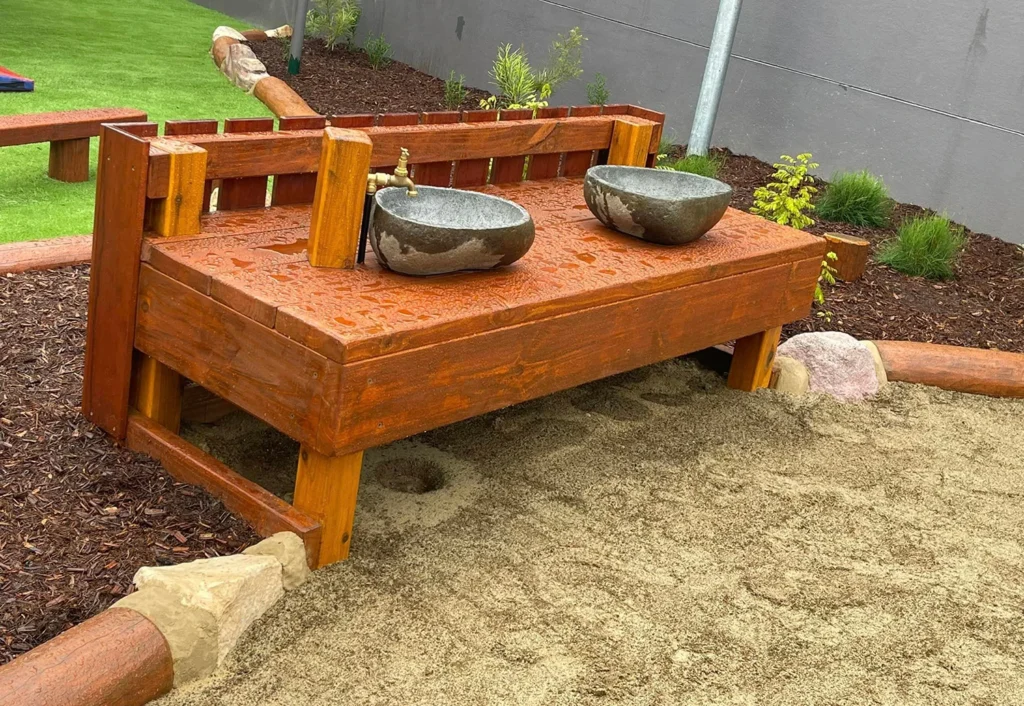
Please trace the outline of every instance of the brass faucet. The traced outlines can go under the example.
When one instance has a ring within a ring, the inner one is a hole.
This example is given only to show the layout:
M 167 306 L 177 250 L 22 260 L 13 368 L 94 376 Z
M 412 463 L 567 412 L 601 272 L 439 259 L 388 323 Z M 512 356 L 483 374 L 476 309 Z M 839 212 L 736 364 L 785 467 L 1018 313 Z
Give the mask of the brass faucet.
M 379 189 L 391 186 L 406 188 L 408 197 L 416 197 L 418 192 L 414 183 L 409 177 L 408 167 L 409 151 L 402 147 L 398 164 L 392 175 L 384 173 L 372 173 L 368 175 L 367 188 L 367 194 L 372 195 Z

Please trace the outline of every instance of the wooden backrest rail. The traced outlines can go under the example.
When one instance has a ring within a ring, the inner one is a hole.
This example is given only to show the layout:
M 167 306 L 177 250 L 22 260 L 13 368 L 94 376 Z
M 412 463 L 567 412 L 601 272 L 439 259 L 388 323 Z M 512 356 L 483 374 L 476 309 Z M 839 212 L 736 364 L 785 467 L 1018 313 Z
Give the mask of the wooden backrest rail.
M 642 124 L 654 124 L 648 120 L 631 116 L 609 115 L 566 120 L 557 118 L 486 123 L 465 123 L 359 128 L 368 134 L 373 142 L 371 168 L 380 168 L 393 163 L 402 146 L 409 149 L 414 163 L 446 162 L 488 158 L 600 150 L 609 149 L 614 123 L 619 120 Z M 320 163 L 322 130 L 301 130 L 292 132 L 201 135 L 182 135 L 174 139 L 204 148 L 208 153 L 206 179 L 231 178 L 316 172 Z M 147 196 L 157 199 L 167 197 L 170 172 L 169 156 L 161 150 L 150 150 Z M 657 150 L 657 142 L 653 137 L 648 150 L 652 153 Z M 660 129 L 653 132 L 660 138 Z
M 146 121 L 146 113 L 138 110 L 126 108 L 108 108 L 13 115 L 0 117 L 0 147 L 96 137 L 100 134 L 100 126 L 104 123 L 137 122 Z

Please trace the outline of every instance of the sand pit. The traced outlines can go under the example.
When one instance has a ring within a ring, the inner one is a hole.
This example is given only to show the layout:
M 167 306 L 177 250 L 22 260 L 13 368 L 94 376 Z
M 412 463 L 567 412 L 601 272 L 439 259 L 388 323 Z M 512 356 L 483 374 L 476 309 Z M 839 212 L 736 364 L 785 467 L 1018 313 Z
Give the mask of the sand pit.
M 1024 404 L 891 384 L 876 402 L 845 406 L 824 398 L 787 398 L 768 391 L 748 395 L 727 390 L 718 376 L 679 359 L 465 422 L 366 454 L 351 560 L 319 571 L 246 633 L 221 673 L 161 700 L 161 706 L 308 706 L 338 704 L 1020 704 L 1024 696 Z M 271 488 L 288 489 L 296 451 L 291 444 L 238 419 L 220 431 L 194 430 L 214 453 L 229 457 L 257 441 L 247 456 Z

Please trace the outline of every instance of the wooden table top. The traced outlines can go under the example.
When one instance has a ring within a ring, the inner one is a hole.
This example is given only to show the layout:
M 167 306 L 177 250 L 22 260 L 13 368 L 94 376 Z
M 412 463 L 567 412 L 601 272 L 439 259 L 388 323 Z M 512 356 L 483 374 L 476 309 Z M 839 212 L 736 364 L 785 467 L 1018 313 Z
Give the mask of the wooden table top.
M 307 261 L 305 247 L 311 210 L 309 205 L 214 213 L 204 217 L 201 235 L 172 238 L 146 237 L 142 258 L 154 268 L 337 362 L 355 361 L 700 282 L 821 256 L 822 246 L 819 238 L 731 209 L 714 229 L 694 244 L 671 247 L 655 245 L 607 229 L 596 220 L 585 205 L 581 178 L 485 186 L 477 190 L 513 200 L 529 210 L 537 225 L 536 243 L 524 258 L 510 267 L 489 271 L 418 278 L 385 271 L 368 250 L 366 262 L 354 270 L 312 268 Z

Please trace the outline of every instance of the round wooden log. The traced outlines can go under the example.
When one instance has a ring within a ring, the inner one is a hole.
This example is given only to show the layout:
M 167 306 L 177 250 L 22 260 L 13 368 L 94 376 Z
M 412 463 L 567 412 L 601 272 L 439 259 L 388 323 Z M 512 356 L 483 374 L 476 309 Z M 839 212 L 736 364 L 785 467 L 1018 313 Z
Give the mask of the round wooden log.
M 269 76 L 258 81 L 253 90 L 253 94 L 260 100 L 278 117 L 307 116 L 319 116 L 284 80 Z
M 1024 354 L 1001 351 L 902 341 L 875 341 L 889 380 L 929 385 L 948 390 L 999 397 L 1024 398 Z
M 267 33 L 262 30 L 255 29 L 243 31 L 240 33 L 245 37 L 247 41 L 266 41 L 268 37 Z
M 0 668 L 0 703 L 22 706 L 140 706 L 168 692 L 173 684 L 173 665 L 170 650 L 164 637 L 150 621 L 134 610 L 112 608 L 61 634 Z
M 38 241 L 25 241 L 0 245 L 0 275 L 31 270 L 50 269 L 88 262 L 91 258 L 92 242 L 92 235 L 79 235 L 62 237 Z
M 848 282 L 853 282 L 860 278 L 865 271 L 869 253 L 869 241 L 857 237 L 834 233 L 826 233 L 824 237 L 828 243 L 828 251 L 833 252 L 837 255 L 837 260 L 829 262 L 836 270 L 836 278 Z

